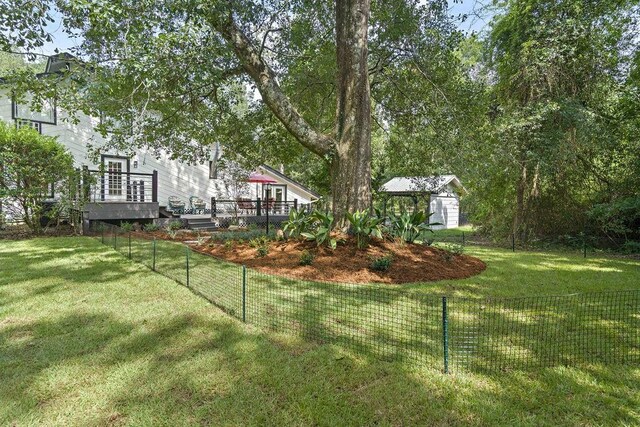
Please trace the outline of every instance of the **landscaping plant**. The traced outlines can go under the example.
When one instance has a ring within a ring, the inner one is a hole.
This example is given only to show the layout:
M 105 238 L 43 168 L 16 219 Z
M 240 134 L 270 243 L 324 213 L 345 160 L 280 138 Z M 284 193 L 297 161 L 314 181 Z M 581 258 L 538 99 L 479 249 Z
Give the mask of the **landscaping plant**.
M 177 231 L 183 227 L 182 222 L 177 220 L 173 220 L 168 223 L 166 227 L 169 230 Z
M 377 271 L 385 272 L 390 268 L 392 261 L 392 254 L 390 253 L 380 257 L 376 257 L 372 258 L 371 265 L 371 269 Z
M 78 187 L 72 184 L 77 178 L 77 173 L 73 167 L 73 156 L 53 137 L 41 135 L 33 129 L 23 128 L 17 129 L 13 126 L 0 121 L 0 192 L 0 200 L 5 199 L 2 211 L 14 220 L 20 220 L 36 234 L 43 233 L 43 226 L 61 213 L 65 215 L 45 202 L 54 192 L 57 197 L 68 201 L 72 200 L 77 204 L 81 198 L 75 197 Z M 68 217 L 69 208 L 66 213 Z
M 369 210 L 365 210 L 361 211 L 357 211 L 353 213 L 347 212 L 346 216 L 350 224 L 349 232 L 356 237 L 357 245 L 358 249 L 363 249 L 368 246 L 370 237 L 373 236 L 378 238 L 382 238 L 382 224 L 385 219 L 378 217 L 374 217 L 370 215 Z
M 314 259 L 314 254 L 307 250 L 305 250 L 301 252 L 299 261 L 299 265 L 303 266 L 312 264 Z
M 320 246 L 325 243 L 332 249 L 336 248 L 337 244 L 336 240 L 332 238 L 330 234 L 333 226 L 334 218 L 331 213 L 324 213 L 316 210 L 310 215 L 312 222 L 310 231 L 301 233 L 301 236 L 316 242 L 317 246 Z
M 400 238 L 407 243 L 423 244 L 421 236 L 427 232 L 433 233 L 432 226 L 441 225 L 440 223 L 428 223 L 428 220 L 433 213 L 427 214 L 423 211 L 416 211 L 412 213 L 402 209 L 399 215 L 391 214 L 389 216 L 391 227 L 391 231 L 394 236 Z
M 149 223 L 145 225 L 144 225 L 143 229 L 147 232 L 151 232 L 158 231 L 160 228 L 157 224 L 153 223 Z
M 305 208 L 300 208 L 298 209 L 293 209 L 289 212 L 289 216 L 287 221 L 283 222 L 283 226 L 282 230 L 289 237 L 293 237 L 298 238 L 304 233 L 308 231 L 312 222 L 311 214 L 308 213 Z

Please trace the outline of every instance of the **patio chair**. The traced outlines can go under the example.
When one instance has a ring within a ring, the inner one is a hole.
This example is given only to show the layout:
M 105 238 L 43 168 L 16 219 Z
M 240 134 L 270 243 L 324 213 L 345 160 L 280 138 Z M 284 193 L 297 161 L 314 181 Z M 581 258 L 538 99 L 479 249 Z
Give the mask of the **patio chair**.
M 185 202 L 183 201 L 179 198 L 175 196 L 169 196 L 168 201 L 167 210 L 176 213 L 184 212 L 185 206 Z
M 190 204 L 190 208 L 196 212 L 203 212 L 206 208 L 206 202 L 200 198 L 196 196 L 191 196 L 189 199 Z

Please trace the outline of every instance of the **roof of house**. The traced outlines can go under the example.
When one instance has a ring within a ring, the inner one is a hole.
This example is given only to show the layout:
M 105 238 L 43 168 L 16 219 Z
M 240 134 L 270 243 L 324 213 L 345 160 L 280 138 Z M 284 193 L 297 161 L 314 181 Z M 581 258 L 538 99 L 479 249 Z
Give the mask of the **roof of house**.
M 313 197 L 320 198 L 321 196 L 316 192 L 310 189 L 297 181 L 296 181 L 284 174 L 264 164 L 260 166 L 268 172 L 283 180 L 288 182 L 298 187 L 312 195 Z
M 454 175 L 443 175 L 439 176 L 394 177 L 380 187 L 380 191 L 389 194 L 411 194 L 440 192 L 446 186 L 451 184 L 455 187 L 460 189 L 464 192 L 466 191 L 459 179 Z
M 66 52 L 61 53 L 49 56 L 46 65 L 44 74 L 48 74 L 57 73 L 69 70 L 73 64 L 78 63 L 78 61 L 76 57 Z

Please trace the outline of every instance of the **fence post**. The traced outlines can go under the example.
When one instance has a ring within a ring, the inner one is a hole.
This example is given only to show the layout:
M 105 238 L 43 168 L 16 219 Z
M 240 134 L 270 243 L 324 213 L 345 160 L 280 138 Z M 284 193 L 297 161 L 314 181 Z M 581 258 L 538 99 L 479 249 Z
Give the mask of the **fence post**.
M 449 354 L 448 353 L 448 325 L 447 304 L 447 300 L 446 296 L 442 296 L 442 314 L 443 336 L 443 345 L 444 367 L 444 373 L 447 374 L 449 373 L 448 364 L 449 360 L 448 359 Z
M 186 248 L 186 286 L 189 287 L 190 285 L 190 271 L 189 264 L 190 254 L 190 250 L 188 246 Z
M 269 217 L 270 203 L 270 199 L 268 198 L 266 202 L 266 235 L 270 234 L 269 233 Z
M 129 232 L 128 235 L 128 258 L 131 259 L 132 259 L 131 246 L 131 232 Z
M 242 321 L 246 323 L 246 266 L 242 264 Z
M 156 239 L 154 236 L 153 243 L 153 255 L 152 270 L 155 271 L 156 271 Z

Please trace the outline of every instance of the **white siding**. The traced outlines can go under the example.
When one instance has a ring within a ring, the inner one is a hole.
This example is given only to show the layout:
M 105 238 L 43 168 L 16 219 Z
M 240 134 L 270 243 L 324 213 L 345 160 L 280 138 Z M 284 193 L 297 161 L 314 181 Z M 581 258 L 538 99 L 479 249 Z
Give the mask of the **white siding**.
M 431 195 L 430 204 L 430 210 L 433 214 L 430 219 L 430 222 L 434 222 L 441 223 L 441 226 L 435 226 L 434 229 L 445 229 L 458 227 L 459 223 L 459 198 L 453 189 L 448 186 L 443 192 L 437 195 L 433 194 Z
M 158 201 L 160 206 L 166 205 L 169 196 L 178 196 L 189 206 L 189 197 L 194 196 L 203 199 L 209 208 L 211 197 L 225 198 L 223 180 L 209 178 L 209 163 L 192 165 L 170 159 L 168 155 L 164 155 L 157 159 L 145 150 L 139 150 L 129 161 L 131 173 L 152 173 L 154 169 L 158 171 Z M 43 124 L 42 131 L 43 135 L 55 136 L 69 151 L 73 156 L 78 167 L 86 166 L 93 171 L 100 166 L 88 158 L 88 142 L 95 146 L 104 143 L 102 136 L 93 130 L 98 120 L 84 115 L 79 116 L 79 123 L 74 124 L 67 120 L 67 116 L 64 112 L 58 111 L 57 125 Z M 313 198 L 311 194 L 295 184 L 281 179 L 265 171 L 259 171 L 264 174 L 271 176 L 280 184 L 287 185 L 287 200 L 298 199 L 299 203 L 307 203 Z M 0 97 L 0 118 L 11 123 L 11 100 L 6 94 Z M 248 184 L 245 197 L 256 198 L 256 188 L 255 184 Z M 104 154 L 119 155 L 116 151 Z M 137 168 L 134 168 L 134 161 L 137 161 Z M 260 184 L 257 191 L 261 192 Z

